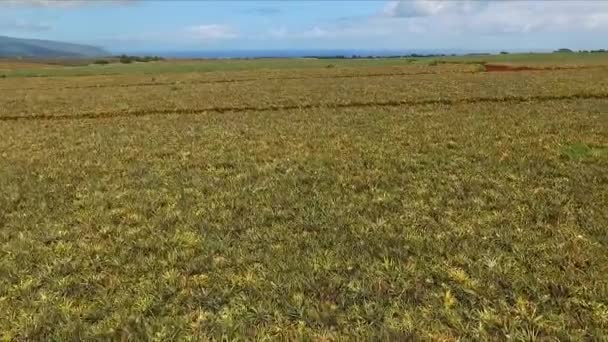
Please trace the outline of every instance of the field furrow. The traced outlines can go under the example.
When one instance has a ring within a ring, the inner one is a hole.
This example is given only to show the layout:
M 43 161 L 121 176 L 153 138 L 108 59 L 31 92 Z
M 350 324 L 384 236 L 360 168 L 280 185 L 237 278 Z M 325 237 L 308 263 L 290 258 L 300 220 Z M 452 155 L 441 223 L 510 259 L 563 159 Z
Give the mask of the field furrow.
M 510 73 L 480 73 L 431 75 L 389 76 L 366 79 L 365 83 L 355 78 L 289 79 L 259 80 L 238 83 L 188 84 L 163 85 L 151 87 L 142 86 L 90 89 L 17 90 L 5 91 L 0 99 L 0 117 L 47 116 L 67 117 L 112 112 L 120 113 L 133 112 L 179 112 L 194 109 L 199 111 L 212 110 L 283 108 L 300 108 L 350 106 L 354 103 L 375 104 L 423 103 L 461 101 L 500 101 L 504 99 L 572 97 L 597 97 L 608 92 L 608 72 L 589 73 L 583 70 L 561 70 L 549 73 L 526 72 Z

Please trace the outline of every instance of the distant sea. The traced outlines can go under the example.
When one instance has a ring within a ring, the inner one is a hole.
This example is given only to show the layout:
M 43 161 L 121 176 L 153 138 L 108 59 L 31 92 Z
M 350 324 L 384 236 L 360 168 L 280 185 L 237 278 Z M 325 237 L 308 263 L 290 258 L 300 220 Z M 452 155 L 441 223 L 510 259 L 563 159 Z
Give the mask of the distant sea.
M 324 57 L 341 56 L 350 57 L 354 55 L 363 57 L 372 56 L 377 57 L 402 56 L 415 54 L 422 55 L 436 55 L 443 54 L 448 55 L 455 54 L 460 55 L 470 53 L 476 53 L 495 52 L 493 51 L 477 51 L 455 50 L 369 50 L 363 49 L 359 50 L 355 49 L 325 49 L 321 50 L 308 49 L 304 50 L 222 50 L 212 51 L 208 50 L 198 51 L 143 51 L 129 52 L 129 54 L 142 55 L 152 55 L 170 58 L 261 58 L 265 57 L 274 58 L 301 58 L 313 56 L 318 57 Z

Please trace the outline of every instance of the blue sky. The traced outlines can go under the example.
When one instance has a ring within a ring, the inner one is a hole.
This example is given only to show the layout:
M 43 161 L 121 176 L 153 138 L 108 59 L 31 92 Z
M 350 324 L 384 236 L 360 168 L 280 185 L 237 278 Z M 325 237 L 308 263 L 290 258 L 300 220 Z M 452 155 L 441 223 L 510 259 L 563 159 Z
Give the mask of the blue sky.
M 119 0 L 115 1 L 93 0 L 0 0 L 0 35 L 68 41 L 100 45 L 115 52 L 153 50 L 287 49 L 392 49 L 537 50 L 567 47 L 578 49 L 608 48 L 608 1 L 503 1 L 481 0 L 335 1 L 175 1 Z

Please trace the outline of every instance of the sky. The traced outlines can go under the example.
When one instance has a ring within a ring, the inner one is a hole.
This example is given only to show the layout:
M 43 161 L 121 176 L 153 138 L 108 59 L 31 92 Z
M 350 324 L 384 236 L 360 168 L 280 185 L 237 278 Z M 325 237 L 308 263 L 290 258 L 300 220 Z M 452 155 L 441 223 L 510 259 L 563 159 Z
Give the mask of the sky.
M 0 0 L 0 35 L 18 37 L 56 40 L 97 45 L 114 52 L 147 51 L 334 49 L 403 50 L 537 51 L 561 48 L 584 49 L 608 48 L 608 1 L 601 0 L 589 1 L 582 0 L 566 1 L 553 0 L 541 1 L 482 0 L 324 1 L 299 0 L 248 1 L 104 0 Z

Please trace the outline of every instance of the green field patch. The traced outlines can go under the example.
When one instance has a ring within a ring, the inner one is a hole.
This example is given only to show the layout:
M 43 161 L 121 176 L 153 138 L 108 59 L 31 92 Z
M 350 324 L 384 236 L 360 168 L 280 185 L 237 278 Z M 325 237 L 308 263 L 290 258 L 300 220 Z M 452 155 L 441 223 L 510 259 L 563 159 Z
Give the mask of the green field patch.
M 575 143 L 567 146 L 563 151 L 563 155 L 571 159 L 575 159 L 598 158 L 604 158 L 608 157 L 608 147 L 604 146 L 597 146 L 589 145 L 582 143 Z

